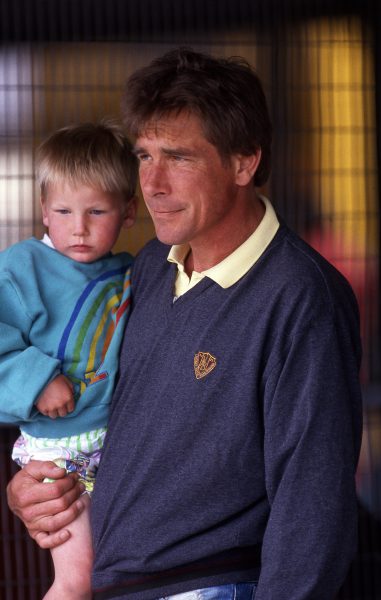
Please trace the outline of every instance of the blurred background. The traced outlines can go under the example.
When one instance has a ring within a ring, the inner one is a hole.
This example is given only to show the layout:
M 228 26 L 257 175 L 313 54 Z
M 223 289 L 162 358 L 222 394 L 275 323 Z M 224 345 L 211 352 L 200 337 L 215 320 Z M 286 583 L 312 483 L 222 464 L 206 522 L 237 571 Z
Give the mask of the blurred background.
M 131 72 L 172 47 L 184 45 L 220 56 L 242 55 L 255 67 L 264 84 L 274 128 L 272 177 L 264 191 L 286 222 L 338 267 L 350 281 L 359 300 L 364 357 L 361 376 L 364 395 L 364 437 L 357 478 L 360 515 L 359 550 L 338 599 L 375 600 L 381 598 L 381 338 L 380 307 L 380 201 L 381 51 L 381 3 L 376 0 L 142 0 L 0 0 L 0 250 L 31 235 L 42 236 L 37 188 L 34 179 L 34 158 L 36 146 L 50 132 L 69 123 L 120 115 L 120 100 L 126 78 Z M 6 508 L 5 487 L 16 468 L 11 464 L 10 449 L 18 431 L 0 426 L 0 598 L 6 600 L 39 600 L 50 583 L 51 569 L 49 554 L 38 549 Z M 118 249 L 126 248 L 135 254 L 155 233 L 141 200 L 137 225 L 118 241 Z

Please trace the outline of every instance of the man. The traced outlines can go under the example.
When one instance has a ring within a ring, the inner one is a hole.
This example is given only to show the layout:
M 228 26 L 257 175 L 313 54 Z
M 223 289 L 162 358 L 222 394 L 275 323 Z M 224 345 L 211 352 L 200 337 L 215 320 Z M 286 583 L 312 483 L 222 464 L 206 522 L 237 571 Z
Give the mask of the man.
M 136 260 L 134 271 L 134 306 L 125 337 L 109 428 L 94 495 L 92 519 L 95 554 L 93 579 L 96 599 L 119 598 L 154 600 L 161 598 L 195 599 L 328 600 L 335 597 L 356 549 L 356 498 L 354 478 L 361 438 L 361 403 L 358 373 L 360 354 L 357 304 L 345 278 L 279 221 L 269 201 L 256 193 L 269 175 L 271 129 L 261 83 L 247 64 L 240 60 L 218 60 L 183 48 L 166 54 L 130 77 L 124 102 L 125 123 L 136 140 L 135 151 L 139 159 L 141 188 L 159 239 L 148 244 Z M 39 482 L 54 469 L 43 462 L 19 473 L 9 487 L 9 503 L 45 548 L 66 539 L 67 531 L 60 531 L 80 509 L 76 482 L 62 477 L 49 487 Z

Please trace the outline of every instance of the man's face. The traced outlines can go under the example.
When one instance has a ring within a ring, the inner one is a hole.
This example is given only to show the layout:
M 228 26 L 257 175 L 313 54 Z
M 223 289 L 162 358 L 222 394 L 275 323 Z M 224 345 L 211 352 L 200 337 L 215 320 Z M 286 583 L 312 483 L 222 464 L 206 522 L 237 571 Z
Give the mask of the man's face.
M 198 117 L 188 113 L 180 113 L 147 126 L 137 140 L 135 149 L 140 165 L 140 182 L 143 195 L 155 226 L 157 236 L 163 243 L 170 244 L 189 243 L 193 250 L 207 248 L 212 244 L 224 242 L 225 236 L 229 235 L 229 229 L 237 187 L 235 180 L 235 171 L 234 160 L 223 162 L 216 148 L 205 139 Z

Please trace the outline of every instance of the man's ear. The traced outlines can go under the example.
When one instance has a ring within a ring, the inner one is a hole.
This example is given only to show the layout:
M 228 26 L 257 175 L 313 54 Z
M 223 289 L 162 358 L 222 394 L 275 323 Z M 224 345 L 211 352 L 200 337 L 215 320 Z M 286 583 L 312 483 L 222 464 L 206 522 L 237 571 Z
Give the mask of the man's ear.
M 128 204 L 125 209 L 124 218 L 122 227 L 126 229 L 130 228 L 135 223 L 137 212 L 138 200 L 137 196 L 133 196 L 129 201 Z
M 260 163 L 261 157 L 261 150 L 259 149 L 256 153 L 247 156 L 238 154 L 234 156 L 236 171 L 236 181 L 237 185 L 244 186 L 249 184 L 252 180 L 257 170 Z
M 49 227 L 49 221 L 47 208 L 46 201 L 41 195 L 40 198 L 40 202 L 42 214 L 42 218 L 43 224 L 47 227 Z

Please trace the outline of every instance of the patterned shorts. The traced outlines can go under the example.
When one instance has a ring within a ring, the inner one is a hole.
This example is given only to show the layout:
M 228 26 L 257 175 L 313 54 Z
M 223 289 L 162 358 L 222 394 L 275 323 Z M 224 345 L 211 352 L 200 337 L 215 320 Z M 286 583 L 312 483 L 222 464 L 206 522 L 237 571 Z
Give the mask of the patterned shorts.
M 12 458 L 19 466 L 23 467 L 32 460 L 53 461 L 57 466 L 65 468 L 68 473 L 73 472 L 78 472 L 80 481 L 85 484 L 86 492 L 91 496 L 94 486 L 96 473 L 98 468 L 105 436 L 106 432 L 106 428 L 100 428 L 89 432 L 57 439 L 43 438 L 37 438 L 32 436 L 21 430 L 21 434 L 14 444 Z M 47 479 L 44 481 L 51 481 Z

